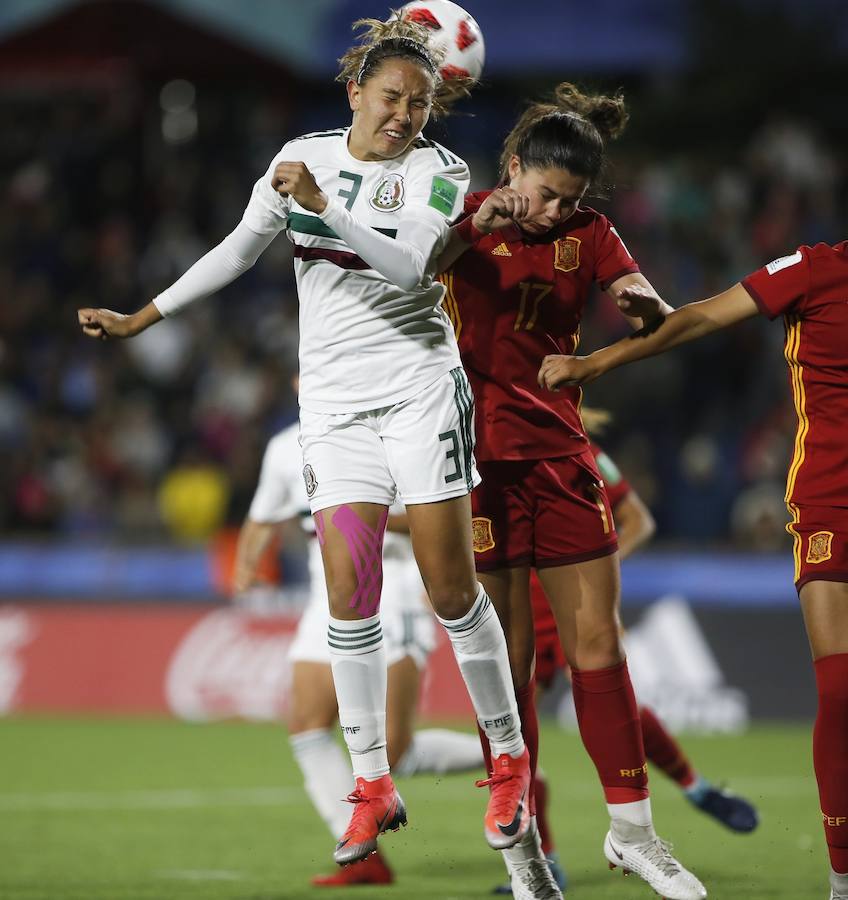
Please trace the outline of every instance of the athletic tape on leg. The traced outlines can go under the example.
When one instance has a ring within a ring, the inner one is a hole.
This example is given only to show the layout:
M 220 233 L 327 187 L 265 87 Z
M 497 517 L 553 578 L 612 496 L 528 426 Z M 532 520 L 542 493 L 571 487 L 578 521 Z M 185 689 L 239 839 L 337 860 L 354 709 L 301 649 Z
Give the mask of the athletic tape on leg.
M 332 523 L 345 538 L 355 567 L 357 579 L 357 587 L 349 603 L 349 608 L 358 610 L 363 617 L 370 617 L 376 614 L 379 608 L 383 577 L 382 568 L 382 551 L 385 529 L 388 516 L 388 509 L 384 509 L 376 528 L 372 528 L 366 523 L 347 505 L 343 505 L 333 514 Z
M 326 539 L 325 536 L 326 526 L 322 510 L 320 510 L 315 513 L 313 517 L 315 525 L 317 539 L 320 547 L 324 547 Z

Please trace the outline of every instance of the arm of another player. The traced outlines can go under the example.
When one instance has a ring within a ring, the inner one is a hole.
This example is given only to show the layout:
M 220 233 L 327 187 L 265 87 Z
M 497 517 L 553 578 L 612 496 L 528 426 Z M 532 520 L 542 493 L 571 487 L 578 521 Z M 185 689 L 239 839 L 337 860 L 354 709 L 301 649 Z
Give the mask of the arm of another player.
M 544 358 L 538 376 L 539 385 L 553 391 L 563 385 L 578 385 L 590 382 L 601 375 L 622 365 L 660 353 L 756 315 L 759 310 L 754 300 L 744 287 L 738 283 L 727 291 L 708 299 L 685 305 L 637 332 L 586 356 L 570 356 L 552 355 Z M 625 289 L 624 294 L 627 299 L 643 296 L 644 288 L 635 285 Z
M 642 273 L 637 272 L 625 275 L 615 280 L 609 287 L 606 292 L 613 300 L 634 329 L 640 329 L 654 323 L 659 319 L 670 314 L 674 309 L 663 300 Z M 631 291 L 634 288 L 640 288 L 638 292 Z
M 648 508 L 636 492 L 631 489 L 613 508 L 613 514 L 618 537 L 620 558 L 624 559 L 650 540 L 656 530 L 656 524 L 653 516 Z
M 270 544 L 277 534 L 282 523 L 255 521 L 248 516 L 241 527 L 237 542 L 233 579 L 233 593 L 237 595 L 245 591 L 254 584 L 259 562 Z

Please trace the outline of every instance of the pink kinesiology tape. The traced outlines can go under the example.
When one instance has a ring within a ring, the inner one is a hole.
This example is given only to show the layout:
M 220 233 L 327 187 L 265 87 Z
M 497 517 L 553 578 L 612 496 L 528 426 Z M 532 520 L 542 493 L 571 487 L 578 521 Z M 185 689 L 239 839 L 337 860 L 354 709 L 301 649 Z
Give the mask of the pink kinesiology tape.
M 349 603 L 350 608 L 357 609 L 364 618 L 375 615 L 379 608 L 382 585 L 382 553 L 383 541 L 388 514 L 388 510 L 384 509 L 376 528 L 372 528 L 366 523 L 347 505 L 342 505 L 332 517 L 332 523 L 345 538 L 355 567 L 357 579 L 357 587 Z

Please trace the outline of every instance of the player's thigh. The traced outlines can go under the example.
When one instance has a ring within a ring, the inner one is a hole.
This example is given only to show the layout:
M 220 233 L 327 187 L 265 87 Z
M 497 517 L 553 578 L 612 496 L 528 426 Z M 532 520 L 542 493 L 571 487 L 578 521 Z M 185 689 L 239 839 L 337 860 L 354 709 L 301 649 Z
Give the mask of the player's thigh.
M 618 554 L 614 553 L 570 565 L 539 569 L 538 574 L 556 621 L 562 647 L 567 661 L 577 669 L 594 669 L 615 665 L 623 659 L 619 611 L 620 601 L 620 576 Z
M 393 406 L 381 417 L 380 433 L 391 473 L 397 486 L 399 497 L 406 506 L 441 502 L 468 494 L 479 480 L 473 453 L 474 445 L 473 401 L 466 373 L 460 367 L 447 373 L 414 397 Z
M 374 616 L 379 610 L 382 587 L 382 546 L 389 508 L 383 505 L 353 502 L 318 510 L 314 514 L 317 537 L 320 545 L 330 611 L 335 618 L 349 620 Z
M 471 606 L 478 591 L 471 540 L 470 497 L 466 494 L 449 500 L 411 505 L 407 506 L 407 514 L 415 557 L 431 603 L 438 614 L 449 619 L 461 617 Z
M 295 734 L 320 728 L 330 728 L 337 718 L 337 704 L 331 668 L 328 663 L 300 660 L 293 663 L 288 722 L 290 733 Z
M 535 636 L 529 589 L 530 570 L 527 566 L 478 572 L 478 577 L 496 610 L 505 634 L 513 680 L 516 687 L 521 688 L 527 684 L 532 676 L 535 651 Z
M 802 586 L 800 592 L 800 599 L 813 659 L 818 659 L 829 655 L 848 653 L 848 583 L 840 581 L 811 580 Z

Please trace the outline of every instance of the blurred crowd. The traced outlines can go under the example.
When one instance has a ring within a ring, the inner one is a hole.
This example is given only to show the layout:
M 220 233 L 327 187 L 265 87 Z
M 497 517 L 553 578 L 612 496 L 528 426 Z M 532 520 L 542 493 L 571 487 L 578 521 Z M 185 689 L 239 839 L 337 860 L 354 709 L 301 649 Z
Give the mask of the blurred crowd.
M 263 95 L 197 89 L 187 82 L 171 82 L 150 95 L 112 90 L 0 99 L 0 458 L 0 533 L 154 541 L 199 541 L 243 518 L 251 496 L 266 439 L 297 416 L 291 380 L 296 367 L 297 315 L 290 246 L 284 237 L 275 241 L 253 269 L 219 295 L 125 343 L 96 343 L 79 335 L 75 309 L 92 305 L 132 312 L 164 288 L 237 223 L 255 180 L 287 136 L 346 121 L 341 102 L 309 120 Z M 602 441 L 655 512 L 662 541 L 725 543 L 751 550 L 784 546 L 783 478 L 794 440 L 794 415 L 781 353 L 782 325 L 758 320 L 677 352 L 633 367 L 589 387 L 586 403 L 611 410 L 615 419 Z M 712 294 L 800 244 L 846 238 L 844 203 L 846 174 L 826 135 L 801 119 L 777 116 L 758 123 L 733 154 L 718 159 L 694 145 L 685 155 L 626 140 L 614 150 L 608 195 L 588 202 L 609 214 L 648 278 L 673 305 Z M 484 105 L 473 120 L 457 120 L 455 140 L 439 137 L 470 160 L 476 189 L 490 186 L 506 119 L 490 121 Z M 582 346 L 589 349 L 624 333 L 628 327 L 605 297 L 598 296 L 583 325 Z

